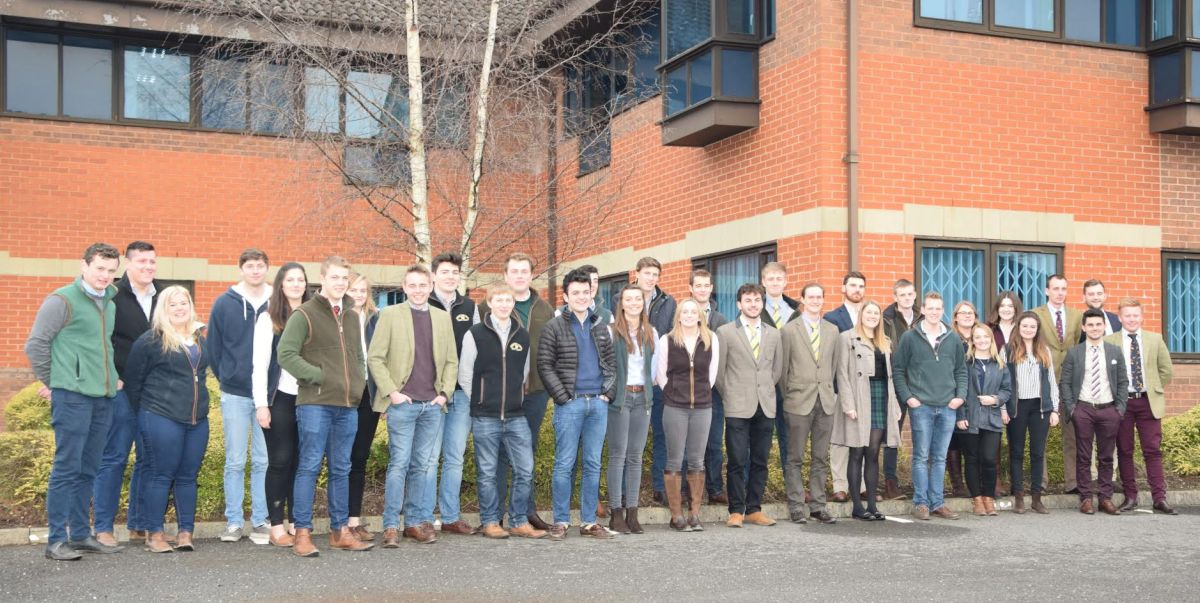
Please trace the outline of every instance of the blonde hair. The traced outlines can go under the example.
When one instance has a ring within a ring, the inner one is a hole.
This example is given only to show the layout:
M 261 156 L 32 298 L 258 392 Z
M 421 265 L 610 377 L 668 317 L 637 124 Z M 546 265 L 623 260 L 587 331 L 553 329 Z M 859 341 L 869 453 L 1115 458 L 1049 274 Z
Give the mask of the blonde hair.
M 185 337 L 180 334 L 171 323 L 168 310 L 171 300 L 181 296 L 187 300 L 191 310 L 188 320 L 187 333 L 194 334 L 204 326 L 196 319 L 195 307 L 192 297 L 186 288 L 178 285 L 166 287 L 159 295 L 151 323 L 151 329 L 158 340 L 164 352 L 182 352 L 186 344 Z
M 1005 358 L 997 349 L 994 336 L 991 327 L 983 323 L 978 322 L 971 327 L 971 340 L 967 356 L 971 359 L 977 359 L 977 349 L 974 345 L 973 339 L 976 331 L 982 331 L 989 337 L 989 343 L 988 358 L 996 360 L 1000 368 L 1005 368 Z
M 885 354 L 890 354 L 892 350 L 890 338 L 887 336 L 882 315 L 882 309 L 878 303 L 868 300 L 863 305 L 859 312 L 859 318 L 854 330 L 861 338 L 870 342 L 872 346 L 876 348 L 881 352 Z M 862 319 L 863 314 L 867 308 L 872 306 L 880 311 L 880 320 L 873 330 L 868 330 Z
M 373 296 L 373 288 L 369 279 L 364 275 L 352 271 L 349 276 L 350 288 L 353 288 L 359 281 L 363 281 L 366 286 L 366 300 L 363 306 L 363 319 L 369 318 L 378 312 Z
M 967 300 L 962 300 L 955 305 L 950 319 L 953 331 L 963 340 L 969 343 L 969 336 L 964 338 L 959 330 L 957 322 L 957 314 L 965 307 L 970 308 L 975 317 L 975 323 L 971 326 L 972 330 L 977 325 L 982 324 L 979 318 L 977 309 L 971 301 Z
M 671 340 L 676 344 L 682 347 L 686 347 L 683 333 L 680 322 L 681 313 L 683 308 L 686 304 L 691 304 L 696 307 L 698 315 L 698 325 L 700 339 L 704 344 L 707 349 L 711 349 L 711 338 L 712 336 L 702 311 L 698 302 L 693 299 L 689 298 L 679 303 L 674 316 L 670 336 Z

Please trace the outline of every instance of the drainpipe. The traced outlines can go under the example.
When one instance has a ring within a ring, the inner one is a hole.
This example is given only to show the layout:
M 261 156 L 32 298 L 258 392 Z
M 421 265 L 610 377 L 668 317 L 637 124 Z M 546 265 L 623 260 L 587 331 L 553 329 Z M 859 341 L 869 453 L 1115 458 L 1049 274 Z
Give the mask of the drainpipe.
M 849 271 L 859 271 L 859 208 L 858 165 L 859 161 L 858 78 L 858 53 L 859 49 L 858 30 L 858 0 L 847 0 L 847 65 L 847 150 L 843 160 L 848 166 L 847 198 L 848 218 L 848 255 Z

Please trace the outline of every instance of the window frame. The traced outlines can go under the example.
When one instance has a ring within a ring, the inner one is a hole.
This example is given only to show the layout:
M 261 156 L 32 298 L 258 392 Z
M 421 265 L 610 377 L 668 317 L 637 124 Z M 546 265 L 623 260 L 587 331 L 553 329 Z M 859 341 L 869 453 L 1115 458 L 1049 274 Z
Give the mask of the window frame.
M 630 277 L 630 272 L 626 271 L 622 271 L 604 276 L 599 278 L 597 284 L 598 294 L 602 287 L 607 284 L 613 286 L 612 293 L 607 300 L 601 299 L 605 303 L 609 305 L 609 309 L 615 317 L 620 310 L 619 292 L 626 286 L 633 283 Z
M 717 286 L 722 284 L 717 282 L 715 263 L 720 260 L 753 254 L 758 255 L 758 269 L 754 283 L 761 285 L 761 271 L 766 264 L 778 260 L 778 241 L 770 241 L 763 243 L 691 258 L 691 270 L 704 269 L 713 274 L 714 289 L 712 295 L 716 296 L 718 291 Z M 737 288 L 743 283 L 739 283 L 732 289 L 732 293 L 736 295 Z M 724 317 L 731 321 L 736 318 L 736 314 Z M 710 304 L 715 302 L 711 297 Z
M 961 249 L 982 251 L 984 255 L 983 276 L 983 308 L 976 308 L 980 317 L 986 317 L 998 294 L 997 287 L 997 254 L 1001 252 L 1018 252 L 1050 254 L 1056 256 L 1057 273 L 1064 274 L 1064 245 L 979 239 L 964 239 L 916 237 L 914 241 L 913 270 L 913 281 L 919 298 L 923 296 L 923 285 L 921 257 L 924 249 Z M 1027 306 L 1026 310 L 1033 309 Z
M 1148 25 L 1150 0 L 1142 0 L 1142 45 L 1129 45 L 1073 39 L 1065 37 L 1065 0 L 1053 0 L 1055 11 L 1053 31 L 1041 32 L 1037 30 L 995 25 L 995 0 L 981 0 L 983 15 L 981 24 L 925 17 L 921 15 L 921 5 L 926 0 L 913 0 L 913 23 L 915 27 L 971 33 L 1036 41 L 1047 41 L 1081 46 L 1143 52 L 1150 48 Z M 1104 14 L 1104 8 L 1109 0 L 1100 0 L 1100 16 Z M 1101 38 L 1105 33 L 1102 19 L 1101 24 Z
M 1171 355 L 1172 361 L 1184 364 L 1200 364 L 1200 352 L 1176 352 L 1172 350 L 1169 331 L 1170 309 L 1168 303 L 1169 294 L 1167 281 L 1169 260 L 1187 260 L 1200 262 L 1200 251 L 1193 250 L 1171 249 L 1164 248 L 1161 252 L 1160 273 L 1161 333 Z

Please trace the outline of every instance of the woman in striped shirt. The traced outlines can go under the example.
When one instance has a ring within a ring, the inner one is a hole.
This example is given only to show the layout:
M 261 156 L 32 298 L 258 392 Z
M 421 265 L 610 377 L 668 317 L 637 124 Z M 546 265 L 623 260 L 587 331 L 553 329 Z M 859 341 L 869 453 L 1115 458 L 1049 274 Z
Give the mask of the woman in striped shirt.
M 1009 421 L 1006 432 L 1010 443 L 1010 463 L 1015 513 L 1025 513 L 1023 475 L 1025 442 L 1028 434 L 1030 442 L 1029 448 L 1031 508 L 1038 513 L 1048 513 L 1042 501 L 1046 441 L 1049 428 L 1058 424 L 1059 393 L 1050 352 L 1044 341 L 1037 315 L 1029 310 L 1018 316 L 1016 334 L 1008 344 L 1009 368 L 1012 377 L 1013 394 L 1008 404 Z

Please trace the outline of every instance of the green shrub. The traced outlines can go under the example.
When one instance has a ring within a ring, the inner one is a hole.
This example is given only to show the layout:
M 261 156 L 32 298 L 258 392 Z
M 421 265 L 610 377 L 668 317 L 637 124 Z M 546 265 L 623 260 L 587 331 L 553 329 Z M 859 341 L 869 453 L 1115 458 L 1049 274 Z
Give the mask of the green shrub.
M 0 433 L 0 459 L 5 459 L 0 465 L 0 503 L 15 506 L 31 507 L 44 514 L 45 496 L 48 488 L 49 478 L 54 456 L 54 436 L 52 431 L 44 430 L 24 430 Z
M 1182 476 L 1200 476 L 1200 406 L 1195 406 L 1184 414 L 1165 419 L 1162 424 L 1163 434 L 1161 448 L 1164 455 L 1164 467 L 1167 472 Z
M 5 427 L 7 431 L 40 430 L 47 430 L 51 429 L 50 401 L 40 396 L 37 391 L 43 386 L 40 382 L 34 382 L 13 395 L 5 405 Z

